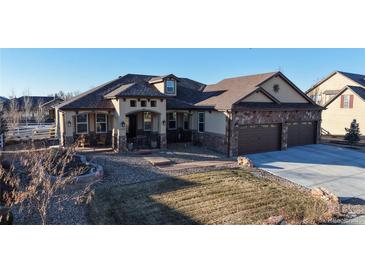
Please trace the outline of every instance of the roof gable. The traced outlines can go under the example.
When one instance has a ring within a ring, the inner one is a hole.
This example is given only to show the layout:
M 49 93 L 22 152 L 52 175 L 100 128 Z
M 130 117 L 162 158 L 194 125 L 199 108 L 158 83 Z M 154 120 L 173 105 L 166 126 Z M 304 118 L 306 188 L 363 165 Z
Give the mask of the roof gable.
M 357 95 L 363 100 L 365 101 L 365 88 L 360 87 L 356 86 L 345 86 L 341 91 L 328 102 L 325 106 L 326 107 L 330 105 L 333 102 L 347 90 L 349 90 L 356 94 Z

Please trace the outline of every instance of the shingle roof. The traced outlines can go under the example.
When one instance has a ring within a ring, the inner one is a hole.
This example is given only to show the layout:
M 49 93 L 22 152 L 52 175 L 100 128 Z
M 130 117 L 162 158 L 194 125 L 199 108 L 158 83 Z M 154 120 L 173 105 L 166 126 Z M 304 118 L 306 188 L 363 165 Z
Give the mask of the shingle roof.
M 284 110 L 319 110 L 324 109 L 323 107 L 316 105 L 312 104 L 294 103 L 280 103 L 282 104 L 266 103 L 245 102 L 241 102 L 239 103 L 234 105 L 234 110 L 249 110 L 251 109 L 268 110 L 272 111 L 277 110 L 279 111 Z
M 276 75 L 279 72 L 272 72 L 268 73 L 254 75 L 244 76 L 232 78 L 228 78 L 221 81 L 216 84 L 205 86 L 204 93 L 213 95 L 209 98 L 198 103 L 199 106 L 206 105 L 214 105 L 218 109 L 230 109 L 234 103 L 251 93 L 258 88 L 258 85 Z
M 104 98 L 109 98 L 109 99 L 117 97 L 125 97 L 129 96 L 134 97 L 166 97 L 166 95 L 160 92 L 152 85 L 146 82 L 136 82 L 138 83 L 133 83 L 122 85 L 118 87 L 111 92 L 104 95 Z

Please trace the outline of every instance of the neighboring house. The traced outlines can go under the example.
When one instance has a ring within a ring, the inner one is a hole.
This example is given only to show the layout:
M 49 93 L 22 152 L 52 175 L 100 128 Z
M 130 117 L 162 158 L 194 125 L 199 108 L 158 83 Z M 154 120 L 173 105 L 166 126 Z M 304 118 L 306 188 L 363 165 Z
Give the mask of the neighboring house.
M 311 97 L 315 101 L 326 108 L 322 115 L 322 128 L 327 134 L 334 135 L 343 135 L 346 133 L 345 128 L 349 128 L 351 123 L 355 118 L 360 125 L 360 129 L 365 127 L 365 75 L 344 72 L 336 71 L 317 83 L 307 91 L 307 95 Z
M 87 138 L 90 145 L 101 143 L 112 145 L 115 149 L 124 150 L 133 147 L 166 147 L 166 143 L 187 142 L 199 144 L 231 156 L 241 154 L 285 149 L 290 146 L 318 143 L 322 107 L 317 105 L 280 72 L 261 74 L 225 79 L 213 85 L 206 85 L 190 79 L 177 77 L 172 74 L 164 76 L 155 76 L 128 74 L 92 89 L 56 106 L 56 117 L 62 145 L 72 144 L 81 135 Z
M 4 106 L 4 104 L 5 104 L 10 100 L 8 98 L 0 96 L 0 111 L 2 111 Z
M 22 96 L 18 98 L 13 98 L 9 100 L 4 103 L 4 107 L 5 111 L 10 111 L 12 107 L 17 111 L 21 113 L 20 122 L 36 122 L 41 119 L 42 120 L 49 119 L 49 109 L 47 104 L 53 101 L 58 99 L 52 96 Z M 44 105 L 47 108 L 43 108 Z
M 55 110 L 56 106 L 63 102 L 64 101 L 62 98 L 55 96 L 53 99 L 42 104 L 40 106 L 43 110 L 43 111 L 48 113 L 47 115 L 48 120 L 50 120 L 54 121 L 55 119 Z

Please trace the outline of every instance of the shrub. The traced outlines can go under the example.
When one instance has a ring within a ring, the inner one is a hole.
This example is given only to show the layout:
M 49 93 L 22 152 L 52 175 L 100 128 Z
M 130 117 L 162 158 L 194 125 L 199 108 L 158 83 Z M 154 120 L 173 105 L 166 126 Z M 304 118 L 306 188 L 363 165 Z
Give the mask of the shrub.
M 346 132 L 347 132 L 345 136 L 345 140 L 348 141 L 349 144 L 355 144 L 359 142 L 360 140 L 360 135 L 361 137 L 359 126 L 359 122 L 358 124 L 355 118 L 351 123 L 350 128 L 345 128 Z

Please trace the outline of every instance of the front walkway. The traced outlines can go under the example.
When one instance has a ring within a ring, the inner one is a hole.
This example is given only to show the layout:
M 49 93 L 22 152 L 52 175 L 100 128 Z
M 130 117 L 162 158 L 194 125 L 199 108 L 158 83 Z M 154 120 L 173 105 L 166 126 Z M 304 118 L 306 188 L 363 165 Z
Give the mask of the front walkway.
M 87 154 L 88 159 L 103 166 L 105 174 L 103 184 L 112 185 L 123 185 L 152 180 L 168 176 L 177 176 L 192 173 L 201 172 L 214 169 L 232 167 L 237 167 L 236 160 L 227 158 L 223 155 L 211 151 L 202 147 L 181 144 L 179 145 L 169 146 L 169 150 L 150 150 L 131 152 L 123 152 L 119 153 L 111 152 L 105 152 L 94 154 Z M 154 158 L 158 159 L 163 158 L 168 159 L 172 165 L 160 166 L 153 166 L 149 161 Z

